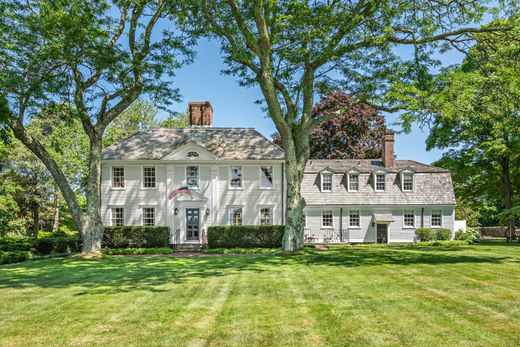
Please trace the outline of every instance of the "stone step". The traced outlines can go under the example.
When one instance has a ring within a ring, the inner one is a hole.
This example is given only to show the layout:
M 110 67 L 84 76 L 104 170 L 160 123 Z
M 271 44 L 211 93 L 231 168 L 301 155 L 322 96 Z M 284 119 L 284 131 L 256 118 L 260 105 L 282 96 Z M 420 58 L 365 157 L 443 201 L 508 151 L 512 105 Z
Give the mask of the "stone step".
M 202 244 L 178 244 L 173 246 L 174 251 L 183 252 L 200 252 L 203 246 Z

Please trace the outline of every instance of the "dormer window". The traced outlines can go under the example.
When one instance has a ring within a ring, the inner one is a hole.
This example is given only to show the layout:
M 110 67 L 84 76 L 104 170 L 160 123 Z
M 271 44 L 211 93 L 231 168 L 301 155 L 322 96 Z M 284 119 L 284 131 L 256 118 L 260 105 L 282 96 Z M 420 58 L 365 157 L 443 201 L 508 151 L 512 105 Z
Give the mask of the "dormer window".
M 386 174 L 384 173 L 375 173 L 374 176 L 374 187 L 376 192 L 384 192 L 386 189 Z
M 332 190 L 332 173 L 330 172 L 325 172 L 321 173 L 321 191 L 324 192 L 331 192 Z
M 414 177 L 413 172 L 402 172 L 401 174 L 402 190 L 405 192 L 410 192 L 414 190 Z
M 190 151 L 187 153 L 187 157 L 190 158 L 198 158 L 199 156 L 199 154 L 195 151 Z
M 359 174 L 357 173 L 349 173 L 348 176 L 348 191 L 351 192 L 358 192 L 359 190 Z

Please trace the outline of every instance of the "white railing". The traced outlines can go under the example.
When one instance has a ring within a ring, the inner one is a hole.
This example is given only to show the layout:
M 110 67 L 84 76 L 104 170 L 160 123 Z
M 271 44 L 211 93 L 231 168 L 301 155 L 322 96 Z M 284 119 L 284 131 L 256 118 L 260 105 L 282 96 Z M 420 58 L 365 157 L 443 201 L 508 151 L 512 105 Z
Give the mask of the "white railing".
M 350 237 L 349 230 L 347 229 L 323 228 L 318 230 L 314 230 L 307 228 L 304 231 L 304 243 L 350 243 Z

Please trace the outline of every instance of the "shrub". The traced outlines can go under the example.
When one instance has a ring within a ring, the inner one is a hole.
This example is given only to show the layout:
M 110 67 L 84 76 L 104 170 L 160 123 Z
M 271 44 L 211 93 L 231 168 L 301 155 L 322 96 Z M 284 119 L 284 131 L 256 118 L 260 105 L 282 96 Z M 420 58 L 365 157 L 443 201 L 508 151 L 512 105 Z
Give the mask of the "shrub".
M 201 253 L 210 254 L 274 254 L 281 251 L 279 248 L 203 248 Z
M 115 249 L 108 249 L 102 250 L 103 254 L 112 255 L 143 255 L 150 254 L 148 255 L 157 254 L 172 254 L 172 248 L 163 247 L 161 248 L 137 248 Z
M 452 233 L 450 229 L 444 228 L 440 228 L 436 230 L 436 240 L 442 240 L 440 241 L 450 240 L 452 236 Z
M 0 239 L 0 251 L 30 251 L 32 247 L 32 239 L 28 238 L 2 238 L 4 239 Z
M 265 226 L 214 226 L 208 227 L 208 248 L 281 248 L 284 231 L 284 225 L 267 225 Z
M 107 248 L 155 248 L 168 247 L 169 243 L 170 231 L 169 227 L 155 226 L 151 226 L 147 227 L 143 226 L 123 226 L 119 227 L 104 227 L 103 246 Z
M 477 230 L 472 228 L 467 228 L 467 230 L 465 231 L 461 229 L 455 232 L 455 240 L 462 240 L 467 241 L 471 243 L 475 242 L 479 242 L 482 237 L 481 233 Z
M 38 255 L 46 255 L 56 253 L 71 253 L 80 251 L 80 245 L 78 237 L 43 237 L 45 238 L 40 238 L 33 241 L 34 253 Z
M 22 262 L 27 260 L 31 258 L 31 253 L 27 251 L 12 251 L 6 252 L 0 251 L 0 264 L 6 264 Z
M 429 228 L 417 228 L 415 232 L 415 237 L 416 241 L 423 242 L 434 241 L 436 238 L 436 232 Z

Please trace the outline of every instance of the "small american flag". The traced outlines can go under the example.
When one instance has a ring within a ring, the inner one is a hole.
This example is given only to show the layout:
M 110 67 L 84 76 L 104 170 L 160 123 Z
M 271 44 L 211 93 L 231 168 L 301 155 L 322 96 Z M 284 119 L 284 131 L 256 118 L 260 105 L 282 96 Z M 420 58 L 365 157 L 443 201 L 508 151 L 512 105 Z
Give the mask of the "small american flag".
M 175 196 L 185 194 L 190 194 L 191 196 L 191 192 L 188 187 L 181 187 L 173 191 L 169 194 L 169 200 L 172 200 Z

